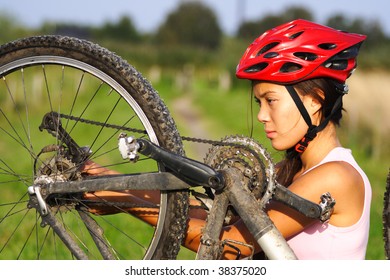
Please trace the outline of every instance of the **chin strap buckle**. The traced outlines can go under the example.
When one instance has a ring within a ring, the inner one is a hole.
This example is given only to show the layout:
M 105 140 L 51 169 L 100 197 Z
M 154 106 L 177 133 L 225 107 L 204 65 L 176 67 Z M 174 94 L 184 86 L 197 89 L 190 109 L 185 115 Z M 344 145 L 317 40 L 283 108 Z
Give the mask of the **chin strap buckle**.
M 307 139 L 305 136 L 297 145 L 296 143 L 295 150 L 299 153 L 303 153 L 306 149 L 311 140 L 307 140 Z
M 299 143 L 297 145 L 296 143 L 295 150 L 299 153 L 303 153 L 306 149 L 311 141 L 312 141 L 314 137 L 310 137 L 307 135 L 301 139 Z
M 295 151 L 299 153 L 303 153 L 306 149 L 311 141 L 316 137 L 317 133 L 317 126 L 311 126 L 305 136 L 297 143 L 295 147 Z

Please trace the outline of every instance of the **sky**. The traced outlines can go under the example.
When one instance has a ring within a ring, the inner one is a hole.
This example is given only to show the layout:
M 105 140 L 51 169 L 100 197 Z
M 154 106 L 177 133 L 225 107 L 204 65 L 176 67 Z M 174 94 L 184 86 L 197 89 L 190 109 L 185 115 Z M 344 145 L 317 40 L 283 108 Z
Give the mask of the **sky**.
M 179 4 L 186 0 L 91 0 L 68 0 L 64 1 L 56 0 L 0 0 L 0 13 L 7 13 L 15 17 L 24 25 L 32 27 L 39 27 L 44 21 L 51 21 L 84 24 L 98 26 L 107 21 L 114 22 L 122 16 L 130 16 L 138 30 L 145 32 L 153 32 L 165 19 L 167 14 L 175 10 Z M 279 13 L 291 6 L 303 6 L 311 12 L 318 23 L 325 23 L 326 19 L 335 14 L 343 13 L 347 18 L 361 17 L 368 20 L 378 20 L 386 33 L 390 36 L 390 0 L 384 0 L 308 0 L 198 0 L 209 6 L 216 14 L 220 25 L 227 34 L 234 34 L 241 20 L 255 20 L 270 13 Z

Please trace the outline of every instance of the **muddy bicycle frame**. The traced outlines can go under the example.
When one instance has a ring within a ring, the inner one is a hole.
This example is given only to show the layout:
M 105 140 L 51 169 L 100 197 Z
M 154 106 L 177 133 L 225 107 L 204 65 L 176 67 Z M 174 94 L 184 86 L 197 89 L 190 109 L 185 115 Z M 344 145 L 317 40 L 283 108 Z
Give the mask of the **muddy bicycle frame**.
M 233 167 L 222 170 L 216 170 L 205 164 L 186 157 L 175 154 L 160 147 L 145 139 L 137 139 L 121 134 L 119 141 L 119 149 L 123 158 L 135 161 L 138 153 L 153 159 L 164 166 L 170 172 L 159 172 L 125 175 L 115 175 L 96 177 L 92 180 L 57 182 L 38 184 L 29 187 L 30 200 L 29 205 L 38 209 L 42 216 L 42 223 L 50 225 L 77 259 L 86 259 L 87 257 L 70 235 L 64 231 L 61 225 L 46 206 L 46 200 L 55 195 L 101 191 L 145 190 L 178 191 L 188 190 L 196 186 L 203 186 L 213 189 L 215 193 L 214 201 L 209 213 L 197 255 L 197 260 L 218 259 L 225 245 L 235 248 L 234 243 L 240 243 L 232 240 L 225 240 L 221 241 L 219 237 L 222 229 L 226 213 L 229 205 L 233 206 L 252 235 L 269 259 L 297 259 L 294 253 L 266 213 L 263 206 L 269 199 L 277 200 L 300 212 L 306 216 L 324 222 L 328 220 L 332 212 L 334 202 L 328 193 L 321 196 L 321 203 L 316 204 L 296 195 L 283 186 L 277 183 L 274 178 L 268 178 L 268 186 L 260 203 L 249 190 L 245 188 L 244 177 L 241 171 Z M 98 235 L 93 239 L 103 255 L 110 254 L 108 247 Z M 99 227 L 87 214 L 81 217 L 89 229 L 95 229 Z M 79 150 L 77 144 L 68 138 L 70 145 L 75 151 Z M 65 131 L 63 137 L 68 137 Z M 240 244 L 246 246 L 252 246 L 247 244 Z

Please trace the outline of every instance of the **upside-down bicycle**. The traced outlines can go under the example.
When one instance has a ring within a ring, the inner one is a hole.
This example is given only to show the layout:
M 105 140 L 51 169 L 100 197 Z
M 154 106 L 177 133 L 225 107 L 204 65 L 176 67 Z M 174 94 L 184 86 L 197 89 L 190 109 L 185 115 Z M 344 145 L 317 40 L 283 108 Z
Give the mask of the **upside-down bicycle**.
M 325 194 L 317 205 L 295 195 L 276 181 L 273 162 L 265 149 L 253 139 L 241 136 L 230 136 L 220 141 L 207 141 L 213 145 L 203 163 L 185 157 L 182 139 L 168 110 L 158 94 L 140 73 L 120 57 L 101 47 L 87 41 L 61 36 L 40 36 L 18 40 L 1 46 L 0 51 L 0 186 L 2 193 L 0 208 L 0 259 L 90 259 L 175 259 L 183 241 L 189 209 L 189 196 L 195 196 L 209 213 L 201 244 L 197 255 L 197 259 L 218 259 L 224 246 L 237 247 L 234 240 L 219 240 L 220 229 L 232 215 L 239 215 L 269 259 L 295 259 L 295 255 L 264 212 L 264 207 L 270 199 L 278 200 L 314 219 L 326 220 L 330 216 L 333 204 L 331 197 Z M 130 191 L 159 190 L 158 202 L 152 205 L 123 199 Z M 88 159 L 117 172 L 115 175 L 87 176 L 81 168 Z M 383 216 L 385 227 L 385 250 L 389 252 L 389 231 L 390 217 L 389 186 L 387 186 Z M 157 217 L 156 226 L 152 227 L 134 217 L 133 212 L 146 216 L 153 214 Z M 100 214 L 99 209 L 114 209 L 115 215 Z M 116 195 L 100 198 L 95 194 L 102 191 Z M 253 247 L 253 243 L 240 245 Z

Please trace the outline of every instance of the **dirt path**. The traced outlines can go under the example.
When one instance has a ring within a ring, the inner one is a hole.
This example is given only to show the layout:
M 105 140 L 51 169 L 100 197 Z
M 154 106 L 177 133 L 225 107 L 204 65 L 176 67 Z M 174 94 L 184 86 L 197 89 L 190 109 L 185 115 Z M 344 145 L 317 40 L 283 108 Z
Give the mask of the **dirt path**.
M 180 133 L 184 136 L 206 139 L 209 139 L 209 134 L 206 125 L 206 121 L 202 117 L 202 115 L 197 108 L 193 106 L 193 102 L 191 96 L 187 95 L 177 99 L 171 104 L 172 108 L 171 109 L 174 116 L 175 121 L 179 128 Z M 204 144 L 184 141 L 184 145 L 186 152 L 187 156 L 202 161 L 206 154 L 210 146 Z

